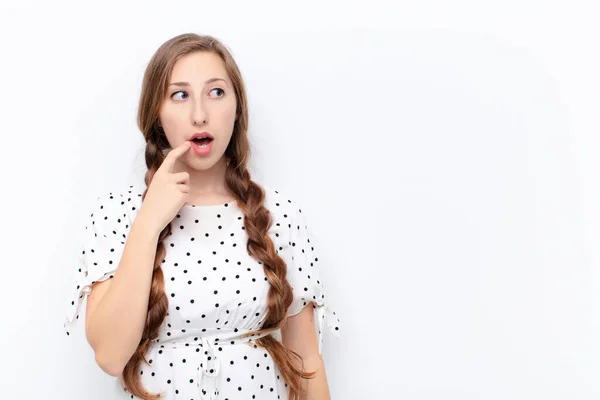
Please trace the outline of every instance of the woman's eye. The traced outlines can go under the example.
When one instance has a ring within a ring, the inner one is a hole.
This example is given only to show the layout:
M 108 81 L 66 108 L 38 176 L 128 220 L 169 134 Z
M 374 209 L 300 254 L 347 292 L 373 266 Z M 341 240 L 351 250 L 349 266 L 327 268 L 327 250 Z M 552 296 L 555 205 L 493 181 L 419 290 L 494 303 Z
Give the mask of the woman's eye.
M 172 93 L 171 98 L 174 98 L 177 100 L 182 100 L 188 97 L 187 93 L 184 91 L 177 91 Z M 183 97 L 175 98 L 176 97 L 174 96 L 179 94 L 182 94 L 186 96 L 186 97 L 181 98 Z M 214 88 L 216 89 L 211 90 L 211 92 L 213 91 L 218 90 L 224 93 L 223 89 L 219 88 Z M 216 97 L 223 97 L 223 95 L 219 96 Z
M 188 95 L 183 91 L 177 91 L 173 93 L 172 92 L 171 98 L 172 98 L 177 94 L 181 93 Z
M 222 90 L 224 89 L 218 88 L 214 88 L 216 89 L 211 90 L 211 92 L 216 90 L 220 90 L 222 92 L 224 93 L 222 94 L 226 93 Z M 223 96 L 219 96 L 217 97 L 221 97 Z

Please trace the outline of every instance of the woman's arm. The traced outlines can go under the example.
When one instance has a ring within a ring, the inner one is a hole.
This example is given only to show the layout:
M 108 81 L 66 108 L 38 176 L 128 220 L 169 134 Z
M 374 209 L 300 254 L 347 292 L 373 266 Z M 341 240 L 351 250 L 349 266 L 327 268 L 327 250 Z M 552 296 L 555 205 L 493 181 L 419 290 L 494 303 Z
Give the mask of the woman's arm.
M 139 344 L 145 324 L 155 256 L 159 234 L 149 228 L 142 217 L 138 215 L 131 227 L 123 252 L 122 257 L 113 278 L 93 285 L 93 288 L 87 299 L 86 317 L 86 335 L 89 342 L 94 351 L 96 361 L 103 371 L 113 376 L 119 376 Z
M 318 341 L 315 329 L 314 314 L 314 304 L 311 302 L 306 306 L 297 314 L 288 318 L 287 322 L 281 329 L 282 344 L 287 348 L 296 352 L 302 357 L 304 364 L 304 371 L 308 372 L 317 371 L 313 379 L 306 379 L 302 380 L 302 386 L 307 392 L 308 396 L 306 400 L 330 400 L 330 396 L 324 364 L 321 356 L 318 351 Z

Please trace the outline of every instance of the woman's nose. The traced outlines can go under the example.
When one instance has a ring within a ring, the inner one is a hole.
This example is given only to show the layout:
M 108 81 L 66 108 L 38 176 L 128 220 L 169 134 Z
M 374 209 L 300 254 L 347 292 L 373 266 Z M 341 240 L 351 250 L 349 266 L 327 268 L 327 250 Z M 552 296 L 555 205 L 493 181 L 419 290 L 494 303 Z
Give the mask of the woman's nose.
M 193 107 L 192 114 L 192 121 L 194 125 L 200 125 L 206 121 L 207 115 L 206 111 L 202 102 L 200 101 L 196 101 Z

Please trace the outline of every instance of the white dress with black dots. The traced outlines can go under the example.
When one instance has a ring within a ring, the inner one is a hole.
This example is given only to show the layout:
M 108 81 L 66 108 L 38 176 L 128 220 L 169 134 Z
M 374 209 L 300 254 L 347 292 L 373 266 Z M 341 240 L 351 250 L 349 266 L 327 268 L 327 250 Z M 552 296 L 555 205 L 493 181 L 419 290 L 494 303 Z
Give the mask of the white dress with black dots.
M 249 255 L 247 249 L 247 236 L 243 222 L 243 214 L 234 201 L 218 205 L 206 206 L 184 205 L 172 223 L 172 235 L 165 239 L 166 255 L 162 265 L 169 304 L 167 315 L 146 355 L 149 364 L 141 362 L 139 372 L 143 385 L 151 392 L 164 394 L 163 399 L 207 400 L 220 399 L 288 399 L 288 389 L 271 355 L 254 341 L 260 336 L 241 338 L 242 334 L 261 327 L 267 312 L 267 294 L 270 287 L 261 264 Z M 140 207 L 143 188 L 139 185 L 128 185 L 122 190 L 99 196 L 86 223 L 72 294 L 64 327 L 68 334 L 73 331 L 85 300 L 93 283 L 111 278 L 118 266 L 131 225 Z M 273 221 L 268 234 L 288 268 L 287 277 L 294 291 L 294 300 L 288 312 L 290 316 L 299 313 L 310 301 L 314 302 L 320 353 L 322 349 L 325 323 L 333 335 L 339 336 L 340 322 L 325 296 L 323 284 L 319 277 L 318 262 L 305 218 L 299 205 L 280 192 L 262 185 L 266 195 L 264 206 L 272 213 Z M 125 390 L 116 378 L 116 398 L 137 399 Z M 281 341 L 280 330 L 272 335 Z

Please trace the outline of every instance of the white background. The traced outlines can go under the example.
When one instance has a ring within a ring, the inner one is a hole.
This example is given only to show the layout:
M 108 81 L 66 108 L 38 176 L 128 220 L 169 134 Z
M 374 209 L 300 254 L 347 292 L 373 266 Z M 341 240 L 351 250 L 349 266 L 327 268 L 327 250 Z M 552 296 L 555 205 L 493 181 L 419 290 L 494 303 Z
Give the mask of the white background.
M 596 399 L 600 394 L 600 245 L 600 147 L 598 111 L 600 107 L 599 7 L 597 2 L 512 0 L 497 1 L 323 2 L 199 2 L 29 2 L 2 2 L 0 10 L 0 95 L 2 263 L 0 358 L 2 399 L 106 399 L 114 380 L 96 366 L 81 323 L 75 335 L 67 337 L 62 328 L 84 219 L 95 196 L 143 173 L 143 139 L 134 122 L 144 68 L 158 46 L 175 35 L 188 32 L 215 35 L 230 48 L 246 80 L 250 103 L 253 179 L 288 192 L 302 204 L 320 251 L 325 285 L 343 324 L 342 337 L 326 336 L 324 354 L 333 399 L 513 399 Z

